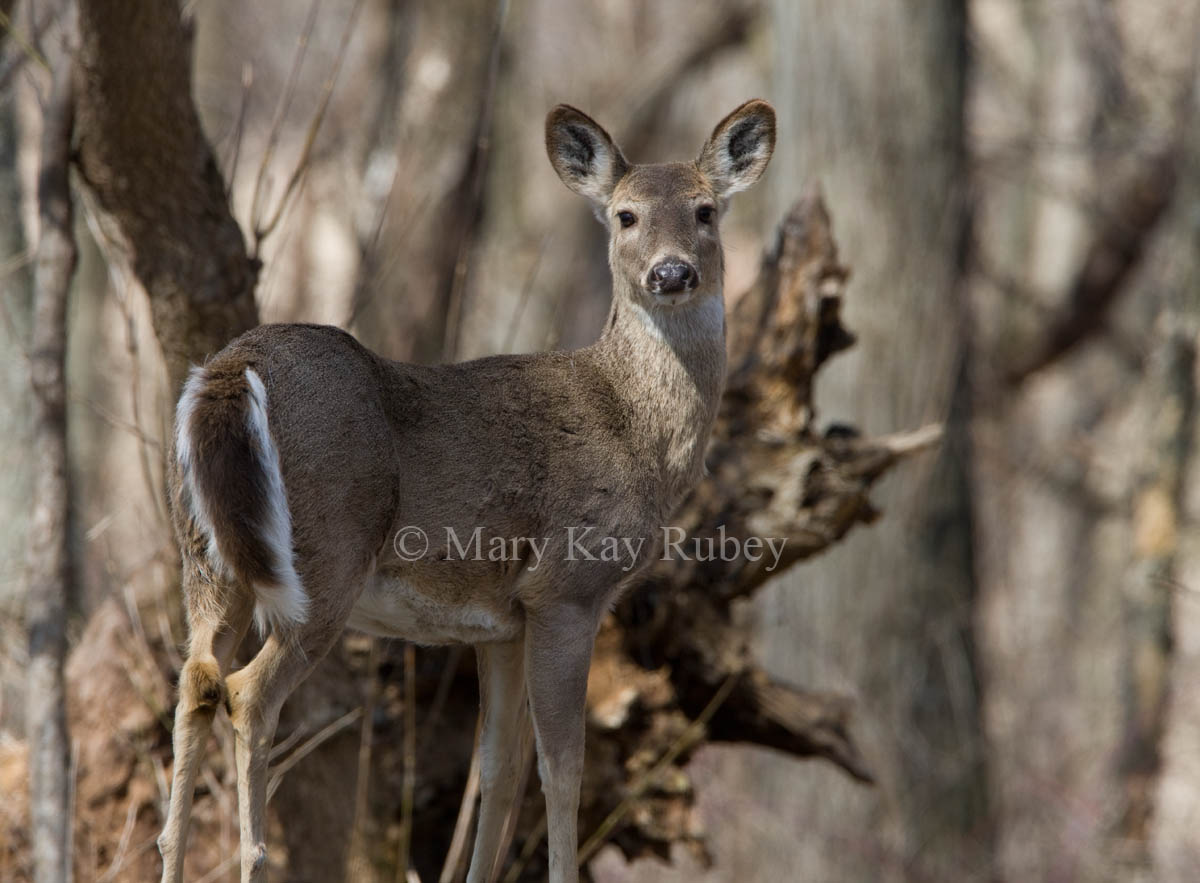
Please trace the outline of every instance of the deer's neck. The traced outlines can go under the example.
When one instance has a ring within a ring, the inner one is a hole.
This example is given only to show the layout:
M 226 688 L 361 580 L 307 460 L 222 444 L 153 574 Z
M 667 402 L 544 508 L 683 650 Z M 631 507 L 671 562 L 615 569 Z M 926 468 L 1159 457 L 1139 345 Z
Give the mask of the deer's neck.
M 613 306 L 604 333 L 595 347 L 618 395 L 627 402 L 636 444 L 658 469 L 665 491 L 664 507 L 672 510 L 698 478 L 723 387 L 725 364 L 725 328 L 723 295 L 718 291 L 705 293 L 695 301 L 676 307 L 643 307 L 634 299 L 614 290 Z

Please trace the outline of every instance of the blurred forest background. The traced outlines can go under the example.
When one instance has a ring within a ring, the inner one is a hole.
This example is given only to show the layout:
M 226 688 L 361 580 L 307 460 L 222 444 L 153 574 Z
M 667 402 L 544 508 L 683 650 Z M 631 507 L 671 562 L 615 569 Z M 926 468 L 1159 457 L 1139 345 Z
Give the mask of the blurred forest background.
M 599 333 L 609 294 L 602 229 L 553 174 L 542 147 L 542 117 L 560 100 L 582 107 L 610 130 L 633 162 L 692 158 L 719 117 L 750 96 L 772 100 L 780 119 L 778 146 L 764 183 L 741 198 L 723 225 L 730 299 L 751 286 L 776 225 L 797 198 L 819 183 L 849 280 L 841 316 L 858 343 L 823 370 L 816 400 L 821 427 L 851 423 L 870 436 L 944 423 L 943 444 L 901 466 L 872 495 L 883 516 L 732 607 L 758 667 L 775 679 L 853 698 L 852 730 L 871 785 L 833 764 L 723 739 L 686 754 L 672 820 L 637 816 L 589 864 L 595 881 L 1190 881 L 1200 876 L 1200 479 L 1195 467 L 1200 291 L 1200 3 L 1195 0 L 733 0 L 312 0 L 197 0 L 156 2 L 0 0 L 0 514 L 0 880 L 32 880 L 27 726 L 37 704 L 26 619 L 45 606 L 29 564 L 38 460 L 46 455 L 29 375 L 46 341 L 36 337 L 34 261 L 47 228 L 35 194 L 55 102 L 53 75 L 77 59 L 73 188 L 79 260 L 66 309 L 66 668 L 72 861 L 76 881 L 151 879 L 169 762 L 169 716 L 182 639 L 175 555 L 166 525 L 161 459 L 182 370 L 254 318 L 339 324 L 389 357 L 426 362 L 585 344 Z M 471 753 L 471 652 L 383 647 L 352 634 L 285 709 L 274 836 L 288 844 L 277 880 L 380 879 L 401 838 L 411 836 L 422 881 L 439 879 L 421 864 L 445 853 Z M 169 210 L 153 203 L 178 183 L 169 162 L 189 136 L 188 88 L 251 260 L 210 273 L 246 299 L 200 335 L 177 311 L 206 294 L 172 288 L 197 241 L 230 235 L 206 205 L 222 181 Z M 193 828 L 192 879 L 233 880 L 236 839 L 228 722 L 219 722 Z M 400 824 L 405 668 L 420 698 L 415 715 L 443 715 L 458 737 L 417 740 L 414 830 Z M 539 796 L 532 786 L 517 846 L 532 841 Z M 171 108 L 166 126 L 138 116 L 142 105 Z M 114 210 L 122 192 L 150 208 Z

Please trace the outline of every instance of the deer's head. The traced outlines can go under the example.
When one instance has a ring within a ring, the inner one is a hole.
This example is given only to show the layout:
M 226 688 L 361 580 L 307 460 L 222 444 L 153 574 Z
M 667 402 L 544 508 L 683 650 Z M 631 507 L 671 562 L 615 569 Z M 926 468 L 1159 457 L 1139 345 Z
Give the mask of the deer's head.
M 546 120 L 546 146 L 553 167 L 568 187 L 591 200 L 597 215 L 609 230 L 609 260 L 617 290 L 653 307 L 675 307 L 703 294 L 722 292 L 723 263 L 718 224 L 731 195 L 754 184 L 766 168 L 775 146 L 775 114 L 769 103 L 753 99 L 737 108 L 718 124 L 694 162 L 630 165 L 608 133 L 586 114 L 565 104 L 552 109 Z

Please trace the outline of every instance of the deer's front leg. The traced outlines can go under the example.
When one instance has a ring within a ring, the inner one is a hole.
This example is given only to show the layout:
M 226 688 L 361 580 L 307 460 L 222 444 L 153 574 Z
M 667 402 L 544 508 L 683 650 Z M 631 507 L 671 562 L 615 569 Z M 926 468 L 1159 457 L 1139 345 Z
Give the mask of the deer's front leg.
M 524 673 L 524 647 L 519 643 L 478 645 L 476 649 L 479 671 L 482 724 L 479 748 L 480 753 L 481 805 L 479 823 L 467 883 L 491 883 L 496 879 L 507 843 L 505 836 L 507 819 L 519 809 L 513 804 L 521 796 L 517 793 L 528 757 L 528 717 Z
M 577 817 L 584 756 L 586 686 L 597 622 L 594 613 L 575 607 L 527 614 L 525 652 L 526 680 L 537 745 L 540 775 L 547 805 L 550 883 L 577 883 Z

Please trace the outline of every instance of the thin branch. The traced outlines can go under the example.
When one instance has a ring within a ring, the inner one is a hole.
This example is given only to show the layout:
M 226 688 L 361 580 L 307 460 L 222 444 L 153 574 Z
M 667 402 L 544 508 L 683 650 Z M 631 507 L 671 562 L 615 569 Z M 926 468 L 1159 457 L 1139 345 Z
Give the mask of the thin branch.
M 513 351 L 519 327 L 523 319 L 525 310 L 533 290 L 535 281 L 542 264 L 549 245 L 553 238 L 553 234 L 546 234 L 542 238 L 521 290 L 507 329 L 504 341 L 500 351 L 504 353 L 509 353 Z
M 456 359 L 460 334 L 469 258 L 479 220 L 483 190 L 489 159 L 493 116 L 504 26 L 508 9 L 508 0 L 498 0 L 491 38 L 491 45 L 481 97 L 474 143 L 474 151 L 466 170 L 465 202 L 460 214 L 461 222 L 447 303 L 442 353 L 443 359 L 450 361 Z
M 401 828 L 396 869 L 399 883 L 407 880 L 409 871 L 416 770 L 416 650 L 412 642 L 406 642 L 404 649 L 404 707 L 405 711 L 404 732 L 404 773 L 401 798 Z
M 737 3 L 711 18 L 708 29 L 688 42 L 687 52 L 668 60 L 663 71 L 636 79 L 637 83 L 614 110 L 626 116 L 624 123 L 615 128 L 624 134 L 621 142 L 629 157 L 635 161 L 643 154 L 653 133 L 661 128 L 653 123 L 663 115 L 668 105 L 680 92 L 680 83 L 695 72 L 710 70 L 715 58 L 725 51 L 742 44 L 748 39 L 752 27 L 762 12 L 762 5 L 754 3 Z M 657 84 L 648 91 L 643 87 L 644 83 Z
M 369 674 L 369 679 L 360 734 L 354 806 L 350 837 L 350 847 L 347 866 L 347 879 L 354 880 L 362 877 L 361 869 L 368 859 L 366 835 L 371 761 L 374 743 L 374 717 L 380 691 L 379 660 L 379 639 L 370 637 L 367 670 Z
M 97 883 L 106 883 L 116 879 L 116 875 L 120 872 L 124 865 L 130 840 L 132 835 L 139 805 L 138 801 L 130 800 L 127 809 L 124 824 L 119 838 L 114 857 L 107 871 L 99 877 Z
M 47 72 L 52 72 L 51 66 L 43 54 L 39 52 L 30 39 L 25 37 L 22 32 L 14 27 L 11 18 L 7 13 L 0 11 L 0 27 L 11 36 L 13 40 L 18 46 L 25 57 L 33 60 Z M 38 30 L 35 23 L 35 35 Z
M 544 811 L 538 822 L 528 836 L 518 858 L 510 868 L 503 879 L 503 883 L 517 883 L 534 855 L 547 832 L 548 819 Z
M 1018 386 L 1029 376 L 1059 360 L 1105 325 L 1110 309 L 1126 286 L 1125 281 L 1139 262 L 1150 235 L 1169 205 L 1175 189 L 1178 147 L 1173 145 L 1142 160 L 1126 180 L 1115 182 L 1112 205 L 1121 209 L 1105 214 L 1070 289 L 1066 305 L 1049 323 L 1043 341 L 1035 347 L 1032 357 L 1016 364 L 1006 375 L 1009 386 Z
M 514 837 L 535 754 L 534 742 L 532 728 L 527 722 L 522 728 L 516 753 L 518 757 L 517 764 L 519 771 L 518 781 L 512 804 L 508 807 L 502 827 L 496 853 L 493 857 L 493 866 L 487 883 L 495 883 L 504 859 L 507 855 Z
M 475 812 L 476 805 L 480 790 L 481 763 L 479 749 L 481 726 L 481 719 L 477 721 L 475 737 L 470 766 L 449 848 L 437 883 L 455 883 L 467 857 L 467 842 Z
M 250 208 L 251 225 L 256 228 L 259 224 L 265 194 L 264 190 L 268 169 L 278 143 L 283 123 L 291 104 L 301 69 L 314 28 L 321 0 L 313 0 L 297 45 L 291 68 L 273 118 L 255 182 Z
M 729 697 L 738 681 L 738 675 L 732 672 L 715 692 L 712 698 L 695 720 L 681 733 L 669 749 L 654 766 L 632 784 L 626 796 L 607 817 L 579 849 L 578 860 L 581 867 L 607 840 L 609 835 L 633 807 L 634 803 L 653 785 L 658 782 L 663 773 L 676 761 L 685 750 L 702 740 L 708 723 Z
M 254 66 L 248 62 L 243 65 L 242 78 L 242 90 L 238 113 L 232 135 L 232 154 L 227 163 L 226 180 L 226 199 L 231 200 L 232 191 L 238 168 L 244 136 L 246 117 L 249 105 L 254 76 Z
M 162 445 L 160 440 L 151 436 L 135 424 L 111 412 L 99 403 L 77 392 L 71 391 L 67 395 L 71 402 L 84 406 L 95 416 L 114 429 L 120 430 L 129 434 L 143 444 L 161 451 Z
M 253 253 L 255 257 L 260 256 L 262 242 L 275 229 L 298 186 L 310 167 L 312 149 L 329 105 L 347 51 L 347 47 L 364 0 L 356 0 L 347 21 L 335 59 L 333 68 L 325 82 L 318 107 L 310 121 L 300 157 L 290 176 L 274 213 L 264 225 L 254 221 L 255 248 Z
M 334 736 L 354 723 L 362 716 L 364 709 L 360 706 L 348 712 L 321 729 L 272 770 L 268 786 L 267 800 L 270 801 L 282 783 L 284 776 L 302 760 Z
M 450 695 L 464 651 L 464 645 L 454 645 L 449 648 L 439 683 L 424 720 L 418 746 L 418 753 L 423 753 L 429 746 L 432 739 L 436 738 L 435 731 Z
M 168 525 L 170 520 L 166 507 L 167 494 L 161 483 L 162 444 L 157 443 L 151 444 L 147 433 L 143 431 L 140 380 L 142 376 L 140 352 L 137 336 L 137 324 L 128 300 L 128 284 L 117 284 L 112 287 L 124 322 L 126 352 L 132 368 L 129 373 L 131 419 L 138 442 L 139 463 L 147 492 L 154 502 L 156 512 L 162 526 Z M 112 276 L 123 275 L 123 270 L 115 267 Z

